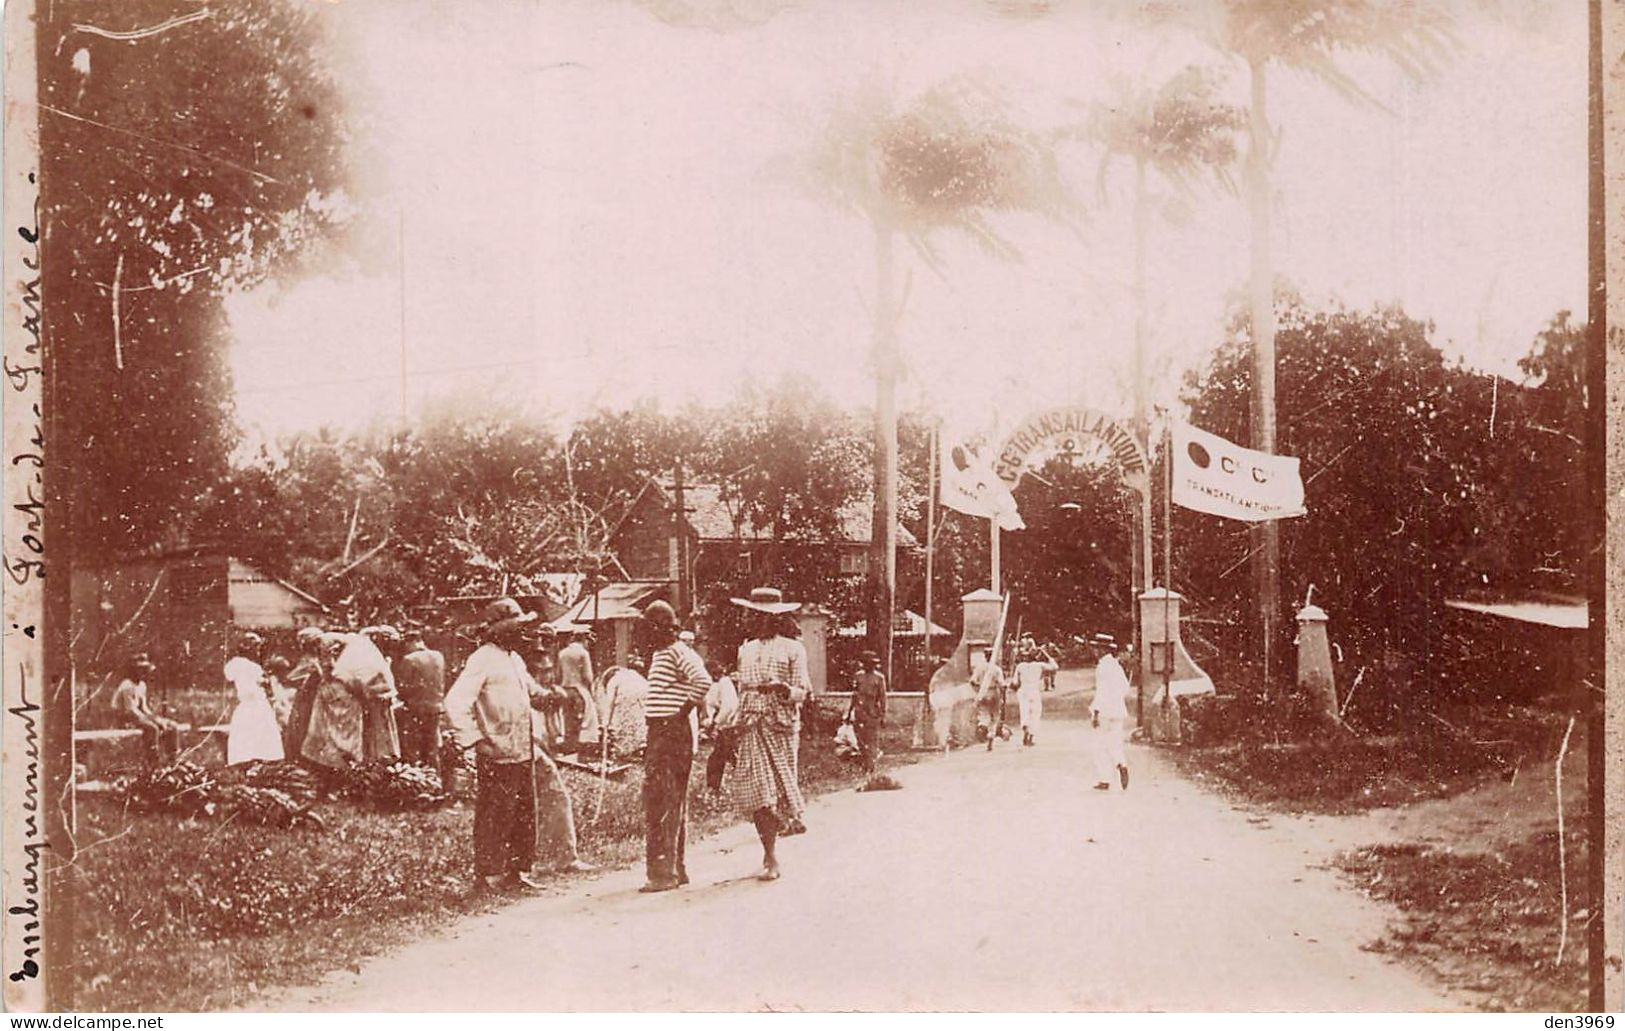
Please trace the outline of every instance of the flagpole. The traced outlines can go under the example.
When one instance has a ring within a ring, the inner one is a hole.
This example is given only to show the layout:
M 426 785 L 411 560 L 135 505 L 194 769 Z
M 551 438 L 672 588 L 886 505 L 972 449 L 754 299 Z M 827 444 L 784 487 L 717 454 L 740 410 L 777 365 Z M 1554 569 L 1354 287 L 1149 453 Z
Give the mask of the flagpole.
M 1002 594 L 1001 583 L 1000 530 L 996 516 L 989 516 L 990 532 L 990 582 L 991 590 L 996 594 Z
M 1164 666 L 1164 703 L 1165 713 L 1172 705 L 1171 692 L 1172 668 L 1174 655 L 1173 630 L 1171 623 L 1172 568 L 1171 564 L 1172 546 L 1171 500 L 1173 485 L 1173 465 L 1174 459 L 1171 434 L 1171 418 L 1165 419 L 1164 434 L 1164 461 L 1166 469 L 1163 513 L 1164 517 L 1164 626 L 1163 635 L 1166 639 L 1166 652 Z
M 933 667 L 933 611 L 934 549 L 937 530 L 935 511 L 937 501 L 940 464 L 940 423 L 933 420 L 929 444 L 924 613 L 925 623 L 925 679 L 921 686 L 921 701 L 913 734 L 913 745 L 917 748 L 935 748 L 939 745 L 934 732 L 935 725 L 930 696 Z
M 924 600 L 926 673 L 928 678 L 931 671 L 932 650 L 934 549 L 936 530 L 935 510 L 937 497 L 940 425 L 933 421 L 929 445 L 926 554 L 925 561 L 925 591 Z

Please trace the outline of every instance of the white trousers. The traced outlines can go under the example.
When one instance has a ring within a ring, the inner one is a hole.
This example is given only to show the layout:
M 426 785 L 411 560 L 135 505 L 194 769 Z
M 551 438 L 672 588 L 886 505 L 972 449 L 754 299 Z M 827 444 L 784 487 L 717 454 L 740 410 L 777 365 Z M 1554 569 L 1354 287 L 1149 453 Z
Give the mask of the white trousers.
M 1111 783 L 1115 786 L 1118 781 L 1117 767 L 1127 765 L 1126 760 L 1124 730 L 1124 717 L 1100 717 L 1098 728 L 1093 731 L 1095 739 L 1094 745 L 1097 775 L 1097 782 Z
M 1023 730 L 1029 732 L 1036 732 L 1041 721 L 1042 715 L 1042 698 L 1039 687 L 1025 688 L 1017 691 L 1020 724 Z

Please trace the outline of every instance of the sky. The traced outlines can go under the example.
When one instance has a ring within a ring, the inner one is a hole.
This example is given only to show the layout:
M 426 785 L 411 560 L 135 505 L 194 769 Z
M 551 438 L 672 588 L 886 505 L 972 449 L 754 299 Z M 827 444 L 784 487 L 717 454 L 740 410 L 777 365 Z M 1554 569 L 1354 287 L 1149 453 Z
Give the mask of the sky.
M 1153 85 L 1191 62 L 1215 66 L 1239 101 L 1246 74 L 1186 34 L 1109 25 L 1082 14 L 1013 20 L 965 0 L 914 3 L 762 0 L 537 0 L 349 0 L 326 8 L 355 124 L 352 241 L 317 255 L 304 273 L 229 297 L 239 417 L 253 435 L 366 423 L 449 403 L 477 410 L 500 398 L 566 423 L 597 406 L 723 401 L 743 383 L 803 374 L 852 407 L 872 401 L 873 233 L 862 220 L 768 175 L 775 161 L 803 150 L 834 103 L 876 83 L 902 106 L 941 81 L 968 75 L 998 90 L 1012 118 L 1037 131 L 1077 121 L 1121 79 Z M 1584 311 L 1586 133 L 1584 5 L 1541 5 L 1512 25 L 1463 8 L 1456 52 L 1437 78 L 1418 85 L 1370 57 L 1345 62 L 1381 106 L 1352 104 L 1311 79 L 1281 71 L 1271 77 L 1270 113 L 1280 135 L 1273 183 L 1276 269 L 1311 305 L 1396 303 L 1437 325 L 1436 343 L 1478 367 L 1519 378 L 1515 363 L 1557 310 Z M 1133 235 L 1124 177 L 1109 174 L 1102 195 L 1095 149 L 1066 144 L 1061 165 L 1087 212 L 1074 228 L 1019 214 L 995 220 L 1021 258 L 1005 261 L 944 235 L 940 271 L 905 253 L 897 271 L 908 292 L 899 332 L 906 368 L 901 399 L 950 415 L 1078 402 L 1126 414 L 1134 314 L 1130 292 Z M 1181 219 L 1152 225 L 1150 349 L 1162 397 L 1220 341 L 1225 313 L 1245 291 L 1249 253 L 1245 210 L 1238 196 L 1198 194 Z M 728 29 L 676 24 L 685 10 L 744 12 Z

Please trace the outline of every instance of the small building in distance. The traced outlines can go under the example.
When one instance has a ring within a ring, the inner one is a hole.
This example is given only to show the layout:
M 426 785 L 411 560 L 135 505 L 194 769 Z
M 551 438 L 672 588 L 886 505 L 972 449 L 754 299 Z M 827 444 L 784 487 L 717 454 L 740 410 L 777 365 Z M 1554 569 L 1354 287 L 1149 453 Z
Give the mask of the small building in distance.
M 860 581 L 867 575 L 872 527 L 872 499 L 860 498 L 839 509 L 837 533 L 827 539 L 798 537 L 776 540 L 768 529 L 756 527 L 720 485 L 699 483 L 684 486 L 685 520 L 677 520 L 676 486 L 671 482 L 650 477 L 611 533 L 610 545 L 629 580 L 677 582 L 680 578 L 680 552 L 686 552 L 687 569 L 681 571 L 690 598 L 695 597 L 694 587 L 720 582 L 738 583 L 773 582 L 775 571 L 789 566 L 803 570 L 816 567 L 831 578 Z M 916 549 L 919 543 L 905 527 L 898 526 L 898 549 Z M 808 597 L 793 600 L 827 605 L 833 599 Z M 679 549 L 679 534 L 686 538 L 687 548 Z
M 320 624 L 327 609 L 316 597 L 219 549 L 193 548 L 73 569 L 70 579 L 70 651 L 78 693 L 95 694 L 135 653 L 146 652 L 158 667 L 154 689 L 224 689 L 223 669 L 233 629 L 261 632 L 276 650 L 292 655 L 293 636 L 299 627 Z

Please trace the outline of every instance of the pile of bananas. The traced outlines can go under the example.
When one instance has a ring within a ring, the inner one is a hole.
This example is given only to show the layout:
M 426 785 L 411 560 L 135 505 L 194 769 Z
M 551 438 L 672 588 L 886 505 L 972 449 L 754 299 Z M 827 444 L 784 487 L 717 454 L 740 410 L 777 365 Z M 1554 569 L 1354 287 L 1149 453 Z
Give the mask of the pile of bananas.
M 428 766 L 398 762 L 390 763 L 379 761 L 353 767 L 343 775 L 339 791 L 344 797 L 371 802 L 380 809 L 393 810 L 434 808 L 449 801 L 451 797 L 445 790 L 438 773 Z
M 319 789 L 318 781 L 312 772 L 292 762 L 259 763 L 249 768 L 244 777 L 244 783 L 254 787 L 275 789 L 295 798 L 308 799 L 315 797 Z
M 321 829 L 325 825 L 308 803 L 298 801 L 285 792 L 274 788 L 245 785 L 222 785 L 212 792 L 208 811 L 229 815 L 234 819 L 249 823 L 284 828 L 303 826 Z
M 132 810 L 144 812 L 164 811 L 192 816 L 225 817 L 249 823 L 280 827 L 310 826 L 319 828 L 324 825 L 307 803 L 299 801 L 283 790 L 250 784 L 221 783 L 207 769 L 188 761 L 181 761 L 146 772 L 120 784 L 122 794 Z
M 202 812 L 210 793 L 216 786 L 215 780 L 205 768 L 188 761 L 180 761 L 119 781 L 118 787 L 130 808 L 136 811 L 155 811 Z

